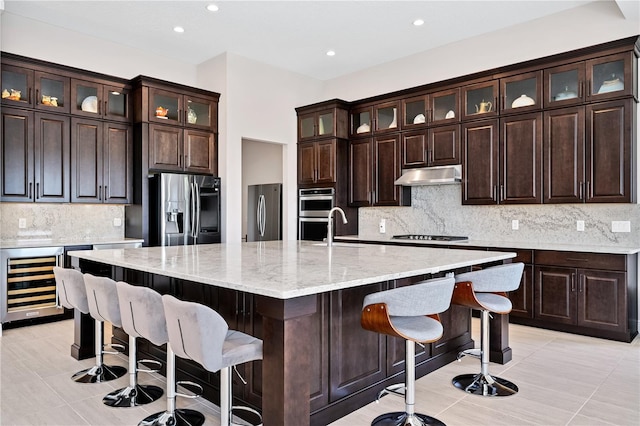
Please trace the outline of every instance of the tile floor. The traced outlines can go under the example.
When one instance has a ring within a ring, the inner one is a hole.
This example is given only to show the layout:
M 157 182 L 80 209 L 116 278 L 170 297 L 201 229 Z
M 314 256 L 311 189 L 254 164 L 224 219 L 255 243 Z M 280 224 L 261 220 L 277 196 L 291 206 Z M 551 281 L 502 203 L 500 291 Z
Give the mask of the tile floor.
M 457 374 L 476 372 L 479 368 L 478 360 L 467 357 L 459 363 L 452 363 L 418 380 L 416 387 L 418 411 L 433 415 L 450 426 L 461 425 L 640 425 L 640 337 L 629 344 L 513 325 L 510 330 L 513 360 L 505 365 L 492 364 L 489 371 L 517 383 L 520 389 L 519 394 L 505 398 L 485 398 L 466 394 L 450 385 L 450 379 Z M 91 385 L 78 384 L 70 381 L 70 374 L 93 365 L 93 360 L 75 361 L 68 353 L 73 338 L 73 322 L 69 320 L 59 322 L 6 330 L 0 338 L 0 425 L 134 425 L 147 415 L 164 409 L 164 399 L 143 407 L 116 409 L 104 406 L 101 401 L 103 395 L 128 383 L 126 376 L 115 381 Z M 387 395 L 379 404 L 372 403 L 336 422 L 332 426 L 368 425 L 380 413 L 402 410 L 403 401 Z M 196 409 L 205 413 L 207 425 L 218 425 L 218 407 L 203 400 L 186 400 L 178 398 L 178 406 Z M 164 388 L 163 377 L 140 374 L 141 383 L 154 383 Z M 126 357 L 118 355 L 105 355 L 107 363 L 127 366 Z M 479 322 L 474 319 L 473 330 L 478 330 Z

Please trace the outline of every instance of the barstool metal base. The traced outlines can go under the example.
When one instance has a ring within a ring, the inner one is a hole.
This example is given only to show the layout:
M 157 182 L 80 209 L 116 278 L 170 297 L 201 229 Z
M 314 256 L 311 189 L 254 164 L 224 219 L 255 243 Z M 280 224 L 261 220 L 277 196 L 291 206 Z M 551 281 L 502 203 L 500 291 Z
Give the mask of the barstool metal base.
M 99 366 L 94 366 L 88 369 L 76 373 L 72 376 L 72 380 L 79 383 L 99 383 L 117 379 L 123 376 L 127 373 L 127 369 L 125 367 L 117 366 L 111 366 L 102 364 Z
M 373 420 L 371 424 L 373 426 L 423 426 L 427 425 L 446 426 L 443 422 L 433 417 L 422 414 L 416 413 L 412 415 L 409 415 L 405 412 L 393 412 L 380 415 Z
M 518 391 L 518 387 L 513 383 L 507 380 L 487 374 L 486 375 L 479 373 L 481 374 L 465 374 L 454 377 L 452 380 L 453 385 L 457 388 L 471 394 L 483 396 L 510 396 L 516 394 Z
M 155 401 L 161 398 L 164 392 L 162 388 L 150 385 L 136 385 L 135 388 L 128 386 L 112 392 L 105 396 L 103 399 L 103 404 L 113 407 L 132 407 L 147 404 Z
M 142 420 L 137 426 L 203 426 L 205 419 L 203 414 L 197 411 L 189 409 L 176 409 L 172 414 L 168 411 L 156 413 L 149 416 Z

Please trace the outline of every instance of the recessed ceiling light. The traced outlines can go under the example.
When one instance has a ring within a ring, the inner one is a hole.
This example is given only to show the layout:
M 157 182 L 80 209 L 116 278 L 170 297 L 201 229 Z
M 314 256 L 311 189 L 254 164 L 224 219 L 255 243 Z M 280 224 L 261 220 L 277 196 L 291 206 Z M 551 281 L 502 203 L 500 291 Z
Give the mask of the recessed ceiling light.
M 178 33 L 184 33 L 184 28 L 180 26 L 177 26 L 173 28 L 174 31 Z
M 335 56 L 336 52 L 332 50 L 328 50 L 326 53 L 327 56 Z
M 219 7 L 217 5 L 213 4 L 210 4 L 206 6 L 206 9 L 211 12 L 215 12 L 219 10 Z
M 420 19 L 417 19 L 413 21 L 413 25 L 416 26 L 420 26 L 424 24 L 424 20 Z

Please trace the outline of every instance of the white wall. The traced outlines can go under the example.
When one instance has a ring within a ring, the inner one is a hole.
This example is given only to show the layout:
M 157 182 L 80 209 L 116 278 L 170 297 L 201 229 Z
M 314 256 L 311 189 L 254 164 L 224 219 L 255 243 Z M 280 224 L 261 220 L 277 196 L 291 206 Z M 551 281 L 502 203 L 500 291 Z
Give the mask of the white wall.
M 327 99 L 338 98 L 351 101 L 448 79 L 502 66 L 573 50 L 640 34 L 640 23 L 637 18 L 633 20 L 626 20 L 613 1 L 591 3 L 582 7 L 474 38 L 454 43 L 327 81 L 323 98 Z
M 193 86 L 196 82 L 196 66 L 182 63 L 168 58 L 67 30 L 54 26 L 8 13 L 3 13 L 0 17 L 2 21 L 0 37 L 0 47 L 2 51 L 114 76 L 129 79 L 139 75 L 143 75 Z

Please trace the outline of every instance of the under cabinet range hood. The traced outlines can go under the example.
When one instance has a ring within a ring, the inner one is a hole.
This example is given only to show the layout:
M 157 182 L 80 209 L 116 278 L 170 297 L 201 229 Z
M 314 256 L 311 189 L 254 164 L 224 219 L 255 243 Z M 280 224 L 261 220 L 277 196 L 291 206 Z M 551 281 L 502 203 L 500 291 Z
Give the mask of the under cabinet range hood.
M 410 186 L 430 185 L 449 184 L 460 183 L 462 178 L 462 165 L 449 165 L 447 166 L 438 166 L 422 168 L 408 169 L 403 170 L 402 176 L 395 181 L 395 185 Z

